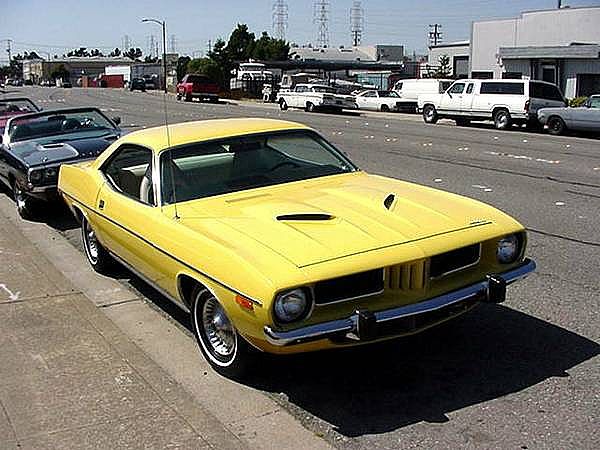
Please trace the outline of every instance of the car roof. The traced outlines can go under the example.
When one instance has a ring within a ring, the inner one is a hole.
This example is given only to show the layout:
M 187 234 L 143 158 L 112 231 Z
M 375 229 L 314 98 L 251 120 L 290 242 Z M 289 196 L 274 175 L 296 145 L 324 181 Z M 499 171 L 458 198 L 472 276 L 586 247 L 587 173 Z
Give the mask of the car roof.
M 167 126 L 161 126 L 140 130 L 127 134 L 118 141 L 122 144 L 127 143 L 141 145 L 149 148 L 158 153 L 169 148 L 204 141 L 268 132 L 291 130 L 306 130 L 311 129 L 303 124 L 288 121 L 254 118 L 233 118 L 231 119 L 216 119 L 172 124 L 168 125 L 169 135 L 167 139 Z

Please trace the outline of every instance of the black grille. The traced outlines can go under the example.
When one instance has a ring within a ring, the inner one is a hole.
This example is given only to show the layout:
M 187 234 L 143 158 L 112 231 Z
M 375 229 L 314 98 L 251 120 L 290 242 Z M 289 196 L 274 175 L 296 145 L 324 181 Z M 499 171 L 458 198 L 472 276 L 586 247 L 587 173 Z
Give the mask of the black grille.
M 473 265 L 477 263 L 480 257 L 480 244 L 473 245 L 461 248 L 432 257 L 430 264 L 430 276 L 433 278 L 439 277 L 450 272 L 456 271 Z
M 314 288 L 315 304 L 324 304 L 338 301 L 377 293 L 383 291 L 383 269 L 377 269 L 369 271 L 363 272 L 333 279 L 317 282 Z

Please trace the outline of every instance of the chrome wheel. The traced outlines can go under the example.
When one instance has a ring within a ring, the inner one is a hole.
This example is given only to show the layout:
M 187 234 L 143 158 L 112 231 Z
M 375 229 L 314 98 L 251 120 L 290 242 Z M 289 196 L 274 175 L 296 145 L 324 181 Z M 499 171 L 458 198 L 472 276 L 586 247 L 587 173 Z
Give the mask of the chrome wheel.
M 430 105 L 426 105 L 423 110 L 423 117 L 425 122 L 428 123 L 432 123 L 432 124 L 436 123 L 438 118 L 437 113 L 437 112 L 434 106 Z
M 495 127 L 500 130 L 505 130 L 509 128 L 511 124 L 511 117 L 508 111 L 504 110 L 499 110 L 494 117 Z
M 86 219 L 83 225 L 83 229 L 84 245 L 88 258 L 92 264 L 96 264 L 98 262 L 99 248 L 99 244 L 97 239 L 95 233 Z

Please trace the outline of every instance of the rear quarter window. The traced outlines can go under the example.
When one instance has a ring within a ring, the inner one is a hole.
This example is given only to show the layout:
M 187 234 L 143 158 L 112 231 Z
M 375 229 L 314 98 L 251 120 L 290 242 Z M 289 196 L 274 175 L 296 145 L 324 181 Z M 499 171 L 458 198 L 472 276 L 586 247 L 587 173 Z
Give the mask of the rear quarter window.
M 563 97 L 559 90 L 556 86 L 550 84 L 531 82 L 530 85 L 530 97 L 535 98 L 550 100 L 563 101 Z
M 524 93 L 524 84 L 520 83 L 486 82 L 481 82 L 480 94 L 490 94 L 523 95 Z

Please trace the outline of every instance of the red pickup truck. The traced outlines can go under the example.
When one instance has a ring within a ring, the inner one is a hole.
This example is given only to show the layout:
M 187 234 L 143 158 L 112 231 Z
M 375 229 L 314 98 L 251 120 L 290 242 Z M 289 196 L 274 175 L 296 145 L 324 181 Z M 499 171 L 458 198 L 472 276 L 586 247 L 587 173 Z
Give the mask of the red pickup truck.
M 207 100 L 211 102 L 217 102 L 218 100 L 219 86 L 210 80 L 207 76 L 200 74 L 186 74 L 183 78 L 177 85 L 176 91 L 178 100 L 184 99 L 186 101 L 192 101 L 193 98 L 198 98 L 200 101 Z

